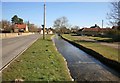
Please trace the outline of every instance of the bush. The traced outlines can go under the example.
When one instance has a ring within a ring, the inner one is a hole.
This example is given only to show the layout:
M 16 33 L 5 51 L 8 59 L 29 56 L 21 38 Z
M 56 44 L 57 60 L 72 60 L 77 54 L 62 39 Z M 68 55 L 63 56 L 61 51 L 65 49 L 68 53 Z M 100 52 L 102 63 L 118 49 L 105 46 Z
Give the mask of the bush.
M 107 32 L 106 36 L 112 38 L 114 40 L 112 41 L 119 42 L 120 40 L 120 30 L 113 30 L 108 32 Z

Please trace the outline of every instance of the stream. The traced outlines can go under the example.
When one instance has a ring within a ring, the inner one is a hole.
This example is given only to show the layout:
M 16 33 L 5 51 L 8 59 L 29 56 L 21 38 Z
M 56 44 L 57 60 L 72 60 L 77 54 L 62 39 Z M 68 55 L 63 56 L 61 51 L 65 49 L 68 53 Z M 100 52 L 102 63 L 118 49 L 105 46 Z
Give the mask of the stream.
M 83 51 L 76 47 L 64 40 L 60 37 L 57 34 L 53 39 L 54 42 L 58 51 L 61 53 L 66 60 L 67 62 L 68 68 L 70 71 L 70 73 L 72 77 L 75 81 L 118 81 L 119 83 L 120 79 L 120 75 L 118 73 L 111 69 L 106 66 L 94 58 Z

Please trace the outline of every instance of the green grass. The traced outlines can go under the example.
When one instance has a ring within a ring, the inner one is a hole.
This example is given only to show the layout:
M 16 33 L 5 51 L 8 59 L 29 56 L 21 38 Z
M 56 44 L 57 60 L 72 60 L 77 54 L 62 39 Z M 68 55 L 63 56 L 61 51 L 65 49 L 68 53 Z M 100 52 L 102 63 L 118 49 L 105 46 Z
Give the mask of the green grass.
M 118 49 L 103 45 L 102 45 L 98 43 L 92 42 L 88 41 L 90 42 L 84 40 L 88 37 L 84 36 L 72 36 L 69 34 L 64 34 L 63 37 L 64 37 L 79 44 L 85 47 L 93 50 L 97 52 L 105 57 L 110 59 L 113 60 L 120 62 L 118 59 L 118 52 L 119 50 Z
M 112 38 L 102 37 L 97 37 L 89 36 L 91 37 L 87 37 L 94 40 L 107 42 L 112 42 L 113 41 Z
M 3 69 L 2 76 L 2 80 L 5 81 L 12 81 L 16 79 L 22 79 L 26 81 L 70 81 L 71 79 L 69 74 L 67 70 L 66 64 L 61 54 L 58 53 L 60 52 L 58 52 L 53 44 L 52 39 L 51 41 L 51 37 L 49 34 L 47 37 L 46 35 L 46 40 L 43 40 L 42 37 L 39 39 L 29 48 L 19 57 L 4 70 Z

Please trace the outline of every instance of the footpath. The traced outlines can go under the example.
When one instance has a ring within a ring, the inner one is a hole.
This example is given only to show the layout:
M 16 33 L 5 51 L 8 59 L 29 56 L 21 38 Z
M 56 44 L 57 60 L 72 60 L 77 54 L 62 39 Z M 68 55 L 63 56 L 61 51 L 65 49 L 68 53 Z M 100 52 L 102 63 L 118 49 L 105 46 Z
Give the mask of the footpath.
M 17 34 L 19 33 L 0 33 L 0 39 L 11 38 L 16 37 L 29 35 L 33 34 L 35 33 L 23 33 Z

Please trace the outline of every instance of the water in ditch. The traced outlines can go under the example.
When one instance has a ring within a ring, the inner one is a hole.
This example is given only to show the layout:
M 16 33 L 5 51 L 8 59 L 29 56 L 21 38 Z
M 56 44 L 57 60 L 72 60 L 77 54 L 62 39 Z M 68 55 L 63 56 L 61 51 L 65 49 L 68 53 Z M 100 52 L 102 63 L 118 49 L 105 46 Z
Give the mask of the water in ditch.
M 56 47 L 58 50 L 63 56 L 66 59 L 68 67 L 70 71 L 70 73 L 72 77 L 75 81 L 120 81 L 119 75 L 114 71 L 111 69 L 107 67 L 103 64 L 94 58 L 83 51 L 74 46 L 61 38 L 57 35 L 53 38 L 54 44 L 55 42 Z

